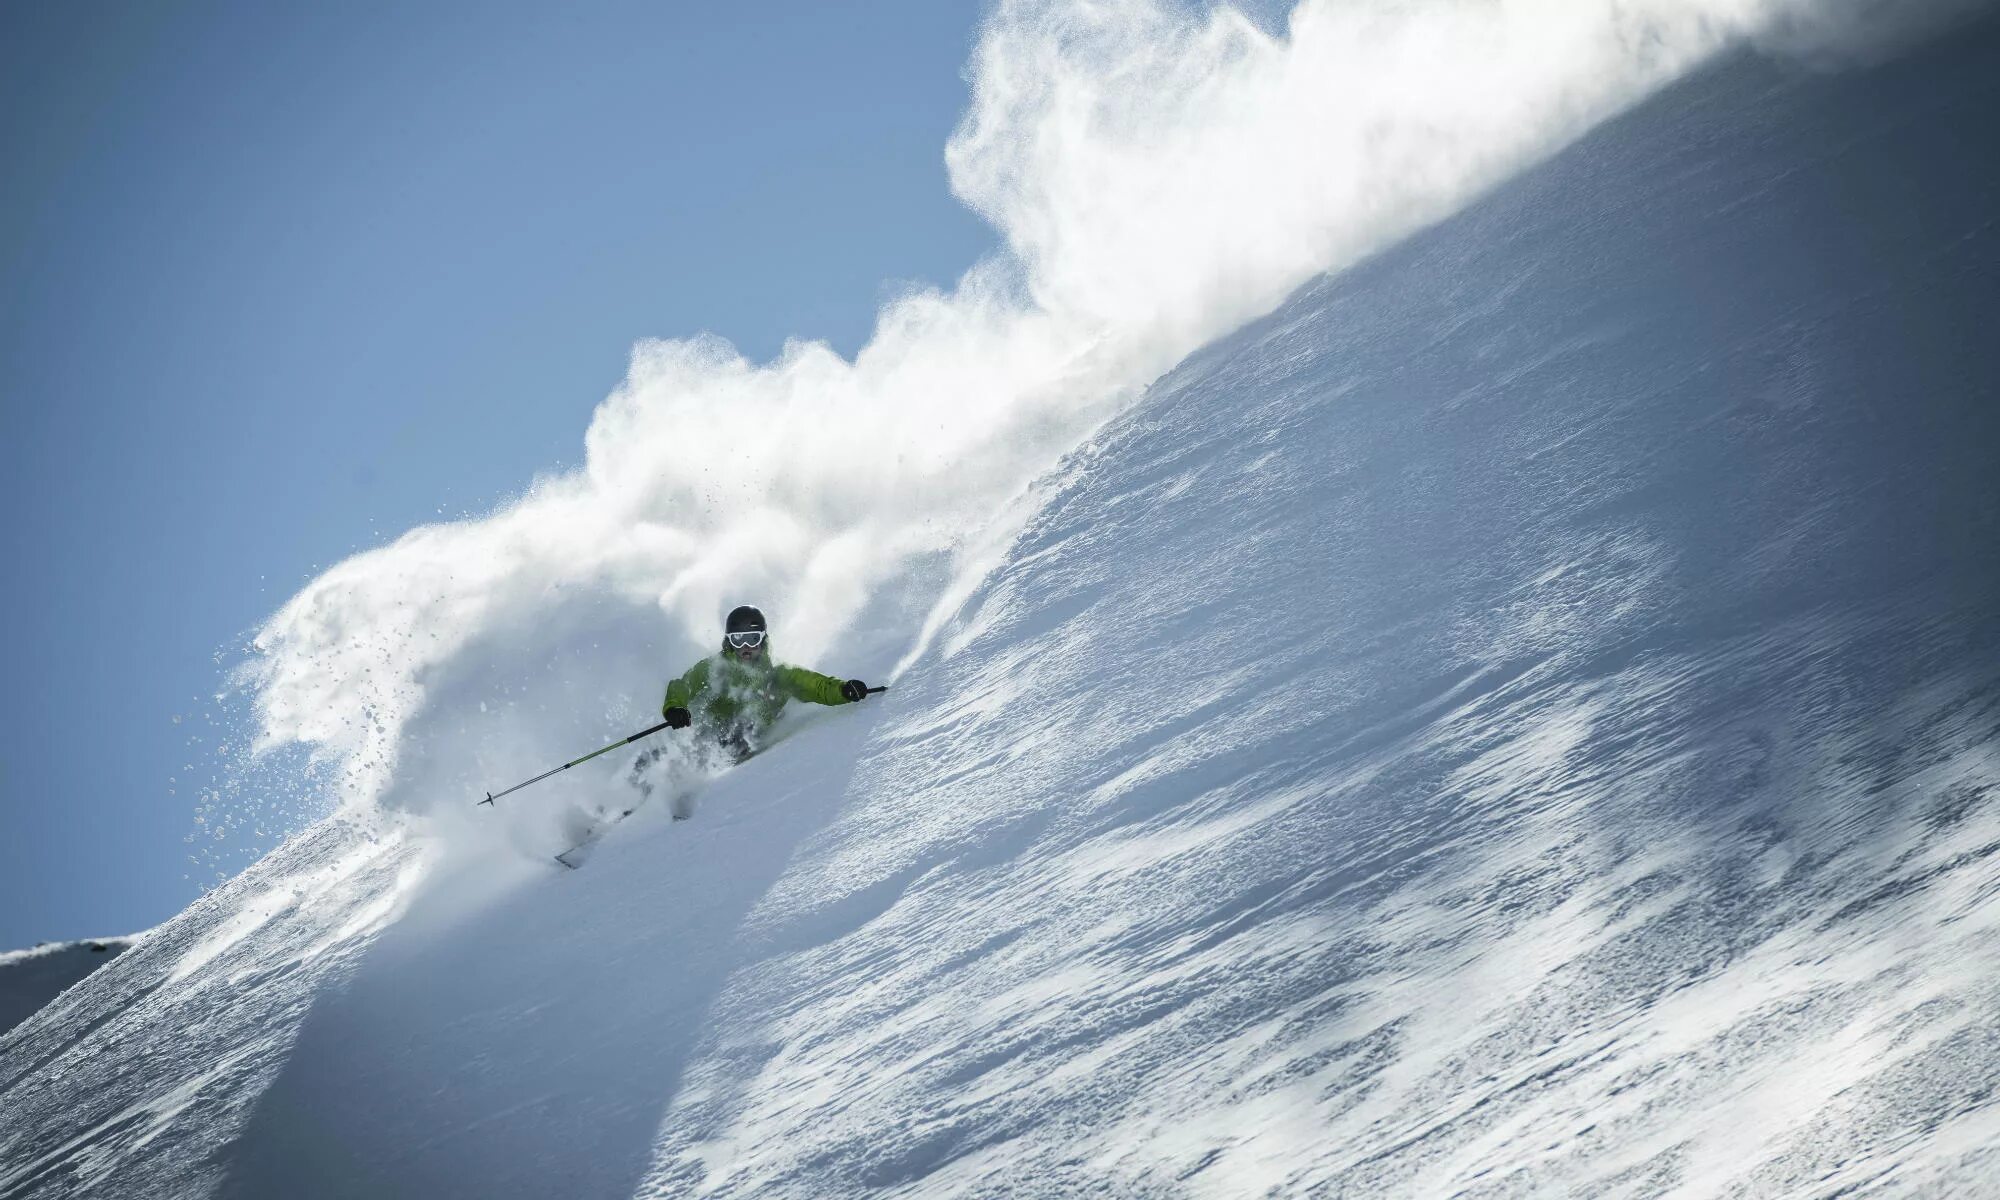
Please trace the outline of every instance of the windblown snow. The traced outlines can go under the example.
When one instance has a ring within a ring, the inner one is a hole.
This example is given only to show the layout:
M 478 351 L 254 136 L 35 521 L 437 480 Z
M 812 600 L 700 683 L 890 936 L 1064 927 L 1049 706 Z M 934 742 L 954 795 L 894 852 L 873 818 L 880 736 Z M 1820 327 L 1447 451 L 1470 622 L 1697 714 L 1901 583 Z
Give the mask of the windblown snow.
M 1006 321 L 1062 330 L 1046 378 L 1099 391 L 1086 408 L 997 400 L 937 464 L 1034 432 L 1027 451 L 954 483 L 947 531 L 915 534 L 922 487 L 842 498 L 775 458 L 733 477 L 709 524 L 648 524 L 590 575 L 530 587 L 550 522 L 567 515 L 608 540 L 613 515 L 671 510 L 687 480 L 640 486 L 656 463 L 594 457 L 606 429 L 632 432 L 720 377 L 745 404 L 841 383 L 864 406 L 870 369 L 804 350 L 768 369 L 682 346 L 643 362 L 593 430 L 593 468 L 483 523 L 440 529 L 328 577 L 280 615 L 264 675 L 275 737 L 353 704 L 340 809 L 0 1037 L 0 1196 L 1048 1196 L 1989 1195 L 2000 1167 L 2000 562 L 1999 440 L 2000 182 L 2000 27 L 1989 19 L 1892 57 L 1824 73 L 1728 47 L 1729 23 L 1776 38 L 1768 4 L 1710 5 L 1702 45 L 1562 107 L 1548 151 L 1674 74 L 1679 80 L 1502 185 L 1537 155 L 1517 144 L 1418 203 L 1386 195 L 1384 225 L 1206 308 L 1219 277 L 1146 283 L 1146 318 L 1059 261 L 1145 201 L 1116 188 L 1035 211 L 958 175 L 1034 263 Z M 547 861 L 576 811 L 629 799 L 628 755 L 477 810 L 478 795 L 637 726 L 742 579 L 797 589 L 775 611 L 779 655 L 895 684 L 884 697 L 800 719 L 781 746 L 707 782 L 685 823 L 644 805 L 572 873 Z M 808 587 L 742 547 L 761 528 L 882 583 L 785 635 Z M 489 549 L 488 573 L 405 585 L 425 619 L 464 619 L 451 647 L 405 649 L 389 569 Z M 1205 264 L 1269 252 L 1250 194 L 1215 193 L 1247 231 L 1193 255 Z M 977 60 L 988 101 L 1032 55 L 1003 18 Z M 1151 29 L 1152 46 L 1228 35 L 1243 53 L 1297 53 L 1245 23 Z M 1061 144 L 1027 140 L 992 178 L 1031 185 Z M 615 640 L 664 612 L 685 623 L 632 664 Z M 1664 5 L 1605 4 L 1610 26 L 1676 29 Z M 1259 94 L 1220 85 L 1210 100 L 1245 115 Z M 953 151 L 982 157 L 982 106 Z

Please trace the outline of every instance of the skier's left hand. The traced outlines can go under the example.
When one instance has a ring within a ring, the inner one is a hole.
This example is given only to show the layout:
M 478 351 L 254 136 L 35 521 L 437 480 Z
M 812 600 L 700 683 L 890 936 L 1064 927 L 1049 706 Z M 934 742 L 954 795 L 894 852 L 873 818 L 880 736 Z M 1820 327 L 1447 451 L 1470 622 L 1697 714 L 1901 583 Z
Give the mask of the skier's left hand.
M 863 681 L 856 679 L 851 679 L 844 682 L 841 686 L 841 693 L 844 699 L 849 702 L 860 701 L 868 695 L 868 687 Z

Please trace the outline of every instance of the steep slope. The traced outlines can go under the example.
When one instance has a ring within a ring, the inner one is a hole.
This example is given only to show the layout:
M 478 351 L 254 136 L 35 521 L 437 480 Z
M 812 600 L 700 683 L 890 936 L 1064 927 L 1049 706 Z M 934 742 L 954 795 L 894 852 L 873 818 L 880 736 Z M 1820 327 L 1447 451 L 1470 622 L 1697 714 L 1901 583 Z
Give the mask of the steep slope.
M 861 765 L 846 818 L 810 843 L 752 921 L 771 945 L 733 975 L 666 1120 L 648 1194 L 1412 1195 L 1825 1194 L 1868 1181 L 1905 1194 L 1977 1194 L 1992 1180 L 2000 890 L 2000 658 L 1996 658 L 1996 361 L 1980 330 L 2000 300 L 1996 153 L 1983 134 L 2000 55 L 1992 33 L 1867 77 L 1801 80 L 1745 63 L 1692 83 L 1449 225 L 1306 295 L 1185 366 L 1074 461 L 1010 561 L 960 615 Z
M 1119 1194 L 1824 1194 L 1865 1182 L 1908 1195 L 1971 1190 L 1992 1171 L 2000 875 L 2000 660 L 1994 652 L 1996 363 L 1982 332 L 1999 298 L 2000 165 L 1982 127 L 1996 100 L 2000 42 L 1991 26 L 1872 72 L 1809 78 L 1743 60 L 1688 82 L 1466 212 L 1196 356 L 1044 484 L 1039 516 L 884 701 L 822 715 L 780 749 L 714 781 L 687 825 L 643 808 L 576 874 L 520 853 L 556 835 L 536 803 L 411 826 L 334 821 L 313 829 L 0 1039 L 0 1196 Z

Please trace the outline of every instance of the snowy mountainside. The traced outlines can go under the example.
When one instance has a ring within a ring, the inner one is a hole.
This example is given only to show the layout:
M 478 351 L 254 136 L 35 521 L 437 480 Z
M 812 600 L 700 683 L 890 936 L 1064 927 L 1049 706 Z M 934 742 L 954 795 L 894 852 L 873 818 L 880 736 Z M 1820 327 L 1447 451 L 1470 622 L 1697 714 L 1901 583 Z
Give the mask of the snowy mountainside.
M 1990 1092 L 2000 1008 L 2000 712 L 1996 363 L 1978 328 L 2000 300 L 2000 166 L 1979 133 L 2000 53 L 1987 35 L 1863 79 L 1801 81 L 1741 63 L 1689 84 L 1439 230 L 1302 295 L 1273 317 L 1196 357 L 1075 460 L 1009 562 L 967 607 L 859 770 L 861 806 L 811 844 L 765 907 L 773 922 L 843 891 L 856 910 L 837 939 L 792 939 L 729 981 L 717 1023 L 666 1118 L 649 1194 L 1592 1195 L 1830 1194 L 1863 1183 L 1897 1195 L 1989 1194 L 2000 1114 Z
M 2000 39 L 1991 25 L 1872 71 L 1811 77 L 1743 58 L 1687 81 L 1466 211 L 1194 356 L 1045 481 L 1038 517 L 885 698 L 806 721 L 786 744 L 713 781 L 684 825 L 644 807 L 573 874 L 511 849 L 550 836 L 548 796 L 477 815 L 507 836 L 343 818 L 312 829 L 0 1038 L 0 1196 L 1455 1195 L 1982 1194 L 2000 1122 L 1989 1088 L 2000 1009 L 2000 670 L 1992 460 L 2000 370 L 1983 332 L 2000 296 L 2000 167 L 1982 124 L 1996 101 Z
M 130 947 L 135 938 L 117 937 L 48 944 L 25 950 L 0 953 L 0 1034 L 13 1027 L 71 986 Z

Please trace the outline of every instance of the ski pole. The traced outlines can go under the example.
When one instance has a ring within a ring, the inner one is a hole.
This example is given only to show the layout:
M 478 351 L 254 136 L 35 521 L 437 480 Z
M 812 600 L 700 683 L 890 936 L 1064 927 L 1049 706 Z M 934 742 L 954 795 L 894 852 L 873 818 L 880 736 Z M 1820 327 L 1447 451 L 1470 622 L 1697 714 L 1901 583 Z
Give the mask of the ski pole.
M 664 721 L 534 777 L 497 793 L 488 792 L 479 805 L 492 805 L 496 799 L 531 785 L 558 773 L 641 739 L 668 727 L 668 723 Z

